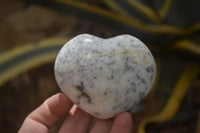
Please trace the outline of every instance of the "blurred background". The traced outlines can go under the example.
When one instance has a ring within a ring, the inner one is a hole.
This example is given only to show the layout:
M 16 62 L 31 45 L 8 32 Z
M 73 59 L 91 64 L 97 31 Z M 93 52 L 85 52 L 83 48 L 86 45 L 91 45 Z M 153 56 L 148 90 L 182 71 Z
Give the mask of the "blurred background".
M 134 121 L 133 130 L 134 133 L 200 133 L 200 36 L 200 1 L 194 0 L 184 0 L 180 1 L 164 0 L 65 0 L 0 0 L 0 132 L 12 133 L 17 132 L 26 116 L 47 98 L 60 91 L 55 81 L 53 68 L 55 58 L 60 48 L 71 38 L 82 33 L 89 33 L 103 38 L 107 38 L 122 34 L 129 34 L 137 37 L 143 41 L 151 50 L 156 60 L 158 67 L 158 72 L 156 82 L 150 93 L 140 104 L 136 106 L 133 116 Z M 60 125 L 62 119 L 52 130 L 51 132 L 56 132 Z

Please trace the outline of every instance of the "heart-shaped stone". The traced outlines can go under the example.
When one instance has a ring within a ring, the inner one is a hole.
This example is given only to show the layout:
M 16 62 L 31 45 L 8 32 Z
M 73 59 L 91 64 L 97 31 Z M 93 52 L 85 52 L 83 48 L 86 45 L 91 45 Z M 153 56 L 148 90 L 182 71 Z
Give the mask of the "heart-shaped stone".
M 141 41 L 134 37 L 129 35 L 122 35 L 118 36 L 108 39 L 104 39 L 87 34 L 82 34 L 75 37 L 65 44 L 58 54 L 57 58 L 55 62 L 55 76 L 58 84 L 61 89 L 72 102 L 76 104 L 82 109 L 92 115 L 98 118 L 103 119 L 111 118 L 120 113 L 130 110 L 139 102 L 145 97 L 152 87 L 156 76 L 156 65 L 153 56 L 149 50 Z

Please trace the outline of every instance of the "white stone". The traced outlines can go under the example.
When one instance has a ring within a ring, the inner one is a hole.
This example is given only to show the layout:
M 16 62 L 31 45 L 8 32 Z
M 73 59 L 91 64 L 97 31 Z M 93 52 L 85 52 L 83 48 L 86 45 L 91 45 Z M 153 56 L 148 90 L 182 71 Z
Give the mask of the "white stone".
M 127 111 L 132 110 L 134 106 L 144 98 L 151 89 L 155 79 L 157 70 L 155 62 L 153 57 L 151 53 L 147 47 L 141 41 L 134 37 L 129 35 L 122 35 L 118 36 L 108 39 L 104 39 L 94 36 L 87 34 L 82 34 L 75 37 L 65 44 L 58 54 L 57 58 L 55 62 L 55 76 L 58 84 L 61 89 L 72 102 L 78 105 L 82 109 L 92 115 L 96 117 L 101 119 L 105 119 L 113 117 L 118 114 Z

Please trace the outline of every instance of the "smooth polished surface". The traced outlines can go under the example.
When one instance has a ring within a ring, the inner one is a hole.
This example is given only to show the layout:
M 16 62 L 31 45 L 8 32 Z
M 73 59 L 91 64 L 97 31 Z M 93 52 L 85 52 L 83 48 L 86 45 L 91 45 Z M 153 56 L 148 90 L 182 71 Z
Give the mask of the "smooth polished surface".
M 133 107 L 145 97 L 152 87 L 156 76 L 156 65 L 153 56 L 149 50 L 141 41 L 134 37 L 129 35 L 122 35 L 118 36 L 108 39 L 104 39 L 87 34 L 82 34 L 75 37 L 65 44 L 58 54 L 55 63 L 55 76 L 58 84 L 61 89 L 66 95 L 70 100 L 76 104 L 85 111 L 94 116 L 101 119 L 105 119 L 113 117 L 118 114 L 132 109 Z

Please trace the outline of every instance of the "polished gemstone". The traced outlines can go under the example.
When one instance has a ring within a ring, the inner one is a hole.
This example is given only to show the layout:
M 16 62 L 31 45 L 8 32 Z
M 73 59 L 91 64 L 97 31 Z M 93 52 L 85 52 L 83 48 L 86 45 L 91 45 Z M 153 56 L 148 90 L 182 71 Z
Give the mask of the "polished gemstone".
M 152 87 L 156 76 L 156 64 L 154 59 L 149 49 L 145 45 L 145 44 L 138 39 L 130 35 L 122 35 L 107 39 L 103 39 L 92 35 L 86 34 L 82 34 L 73 38 L 68 42 L 64 45 L 58 54 L 55 63 L 55 76 L 58 84 L 61 89 L 72 102 L 76 104 L 82 109 L 92 115 L 98 118 L 103 119 L 111 118 L 120 113 L 133 109 L 135 105 L 141 101 L 148 93 Z

